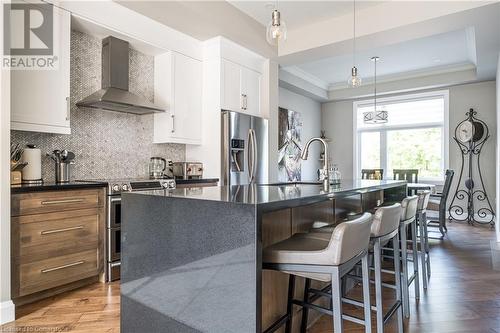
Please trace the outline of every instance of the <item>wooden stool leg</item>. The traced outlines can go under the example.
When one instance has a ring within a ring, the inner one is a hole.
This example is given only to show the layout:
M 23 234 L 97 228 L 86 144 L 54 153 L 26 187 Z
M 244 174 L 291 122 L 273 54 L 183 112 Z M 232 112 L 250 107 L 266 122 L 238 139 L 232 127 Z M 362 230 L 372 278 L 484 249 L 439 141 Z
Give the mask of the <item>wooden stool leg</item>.
M 412 232 L 412 245 L 413 267 L 415 293 L 415 297 L 418 301 L 420 297 L 419 266 L 418 254 L 417 233 L 416 220 L 411 224 Z
M 343 331 L 342 315 L 341 286 L 341 279 L 339 271 L 337 267 L 332 274 L 332 299 L 333 321 L 334 333 L 342 333 Z
M 377 333 L 384 333 L 384 323 L 383 316 L 384 318 L 382 299 L 382 287 L 381 264 L 381 249 L 380 240 L 376 240 L 374 247 L 374 260 L 375 282 L 376 306 L 376 315 Z M 393 256 L 396 257 L 396 255 Z
M 368 255 L 365 255 L 362 259 L 362 265 L 363 287 L 363 293 L 364 315 L 365 333 L 371 333 L 371 315 L 370 292 L 370 273 L 368 261 Z M 380 250 L 380 244 L 379 247 Z
M 302 333 L 306 333 L 308 321 L 308 307 L 303 307 L 302 310 L 301 328 L 300 331 Z M 310 278 L 306 278 L 305 283 L 303 301 L 305 303 L 309 302 L 309 290 L 311 282 Z
M 290 333 L 292 332 L 293 312 L 293 305 L 292 301 L 294 296 L 295 282 L 295 275 L 289 275 L 289 286 L 288 291 L 287 310 L 287 314 L 288 318 L 286 323 L 285 330 L 286 333 Z
M 395 255 L 399 253 L 399 234 L 396 234 L 393 240 L 394 254 L 395 279 L 396 291 L 396 301 L 398 301 L 402 304 L 400 305 L 397 311 L 398 329 L 398 333 L 403 333 L 403 313 L 401 285 L 401 270 L 400 265 L 401 263 L 399 255 Z

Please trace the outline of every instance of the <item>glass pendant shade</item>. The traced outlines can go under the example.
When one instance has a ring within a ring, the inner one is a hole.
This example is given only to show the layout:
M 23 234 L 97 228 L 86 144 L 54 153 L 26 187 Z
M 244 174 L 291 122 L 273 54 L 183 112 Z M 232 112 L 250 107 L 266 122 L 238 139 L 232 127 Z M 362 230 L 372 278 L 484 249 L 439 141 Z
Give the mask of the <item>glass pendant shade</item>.
M 348 79 L 347 82 L 349 87 L 353 88 L 361 86 L 362 82 L 362 79 L 358 74 L 357 68 L 354 66 L 351 71 L 351 75 Z
M 363 119 L 364 123 L 373 124 L 378 124 L 387 123 L 388 121 L 388 112 L 385 110 L 377 110 L 375 111 L 371 111 L 363 113 Z
M 280 17 L 280 13 L 278 10 L 274 10 L 272 14 L 272 18 L 268 25 L 266 31 L 266 38 L 268 43 L 272 45 L 278 45 L 278 43 L 286 40 L 287 36 L 287 31 L 286 24 Z

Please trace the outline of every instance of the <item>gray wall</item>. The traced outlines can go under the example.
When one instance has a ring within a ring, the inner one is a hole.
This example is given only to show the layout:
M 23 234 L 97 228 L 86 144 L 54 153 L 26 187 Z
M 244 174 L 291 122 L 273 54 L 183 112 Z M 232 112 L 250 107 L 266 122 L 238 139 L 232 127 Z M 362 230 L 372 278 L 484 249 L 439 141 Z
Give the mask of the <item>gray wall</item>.
M 465 118 L 465 114 L 471 106 L 477 110 L 479 118 L 485 121 L 489 126 L 491 137 L 485 145 L 481 157 L 481 166 L 487 192 L 493 205 L 495 198 L 496 162 L 495 157 L 496 127 L 495 81 L 488 81 L 479 83 L 455 86 L 449 88 L 449 128 L 450 132 L 449 143 L 449 167 L 458 172 L 461 166 L 460 153 L 453 139 L 454 131 L 457 124 Z M 344 178 L 353 178 L 353 155 L 354 151 L 353 142 L 353 100 L 326 103 L 322 104 L 322 125 L 327 135 L 334 140 L 330 146 L 334 163 L 338 164 Z M 459 180 L 457 175 L 455 181 Z
M 142 116 L 76 107 L 75 103 L 99 89 L 101 85 L 101 41 L 89 35 L 73 31 L 71 37 L 71 135 L 62 135 L 17 131 L 11 131 L 11 141 L 22 144 L 33 143 L 40 147 L 44 153 L 57 149 L 66 149 L 76 153 L 76 162 L 73 171 L 73 179 L 137 177 L 147 176 L 147 164 L 150 156 L 160 156 L 177 161 L 185 159 L 185 146 L 176 144 L 153 144 L 153 115 Z M 154 57 L 130 49 L 130 60 L 129 87 L 131 91 L 153 102 L 154 72 Z M 42 158 L 42 177 L 47 181 L 54 180 L 53 162 L 47 157 Z
M 299 112 L 302 114 L 303 127 L 302 128 L 302 146 L 311 138 L 320 136 L 321 124 L 321 107 L 320 103 L 309 98 L 295 93 L 280 87 L 279 90 L 279 106 L 291 110 Z M 318 160 L 322 149 L 318 143 L 312 144 L 308 160 L 302 162 L 302 180 L 317 180 L 317 170 L 320 166 L 320 161 Z M 270 135 L 278 135 L 272 133 Z

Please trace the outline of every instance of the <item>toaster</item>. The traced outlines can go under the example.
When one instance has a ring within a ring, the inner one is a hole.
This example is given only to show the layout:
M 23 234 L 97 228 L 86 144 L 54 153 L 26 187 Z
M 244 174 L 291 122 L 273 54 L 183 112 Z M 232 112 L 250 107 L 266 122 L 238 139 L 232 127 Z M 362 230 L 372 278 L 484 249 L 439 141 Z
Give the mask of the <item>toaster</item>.
M 174 178 L 179 179 L 201 179 L 203 176 L 203 164 L 199 162 L 173 162 L 173 172 Z

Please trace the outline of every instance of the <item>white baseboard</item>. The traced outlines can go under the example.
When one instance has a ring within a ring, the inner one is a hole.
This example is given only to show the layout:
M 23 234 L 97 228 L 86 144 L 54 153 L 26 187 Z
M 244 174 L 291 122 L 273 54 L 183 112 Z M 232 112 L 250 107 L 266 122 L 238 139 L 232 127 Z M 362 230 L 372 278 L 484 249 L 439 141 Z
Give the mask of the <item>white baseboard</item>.
M 10 300 L 9 301 L 5 301 L 0 303 L 0 325 L 10 322 L 15 320 L 15 307 L 14 303 Z

